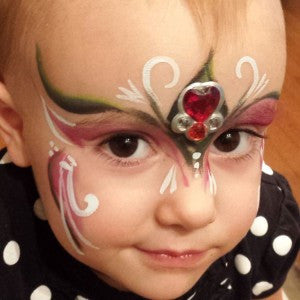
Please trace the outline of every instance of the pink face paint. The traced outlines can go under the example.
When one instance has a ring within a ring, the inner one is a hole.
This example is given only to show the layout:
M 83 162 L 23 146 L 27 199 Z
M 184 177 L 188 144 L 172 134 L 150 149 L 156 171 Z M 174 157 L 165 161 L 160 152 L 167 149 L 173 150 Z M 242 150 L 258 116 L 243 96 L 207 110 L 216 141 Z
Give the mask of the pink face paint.
M 240 125 L 247 125 L 267 126 L 271 124 L 276 114 L 277 100 L 270 98 L 268 98 L 260 101 L 252 105 L 237 117 L 237 124 Z
M 217 192 L 217 186 L 215 178 L 212 172 L 211 171 L 210 164 L 208 159 L 208 155 L 205 155 L 203 162 L 203 175 L 204 187 L 206 191 L 209 190 L 210 194 L 213 196 L 215 196 Z
M 96 196 L 90 194 L 86 196 L 84 200 L 88 205 L 84 210 L 80 209 L 77 204 L 74 186 L 74 175 L 77 165 L 74 159 L 70 156 L 61 151 L 54 151 L 49 160 L 48 169 L 48 175 L 53 196 L 59 208 L 61 215 L 61 219 L 67 236 L 71 244 L 78 254 L 84 255 L 81 249 L 81 243 L 96 249 L 99 249 L 89 241 L 81 234 L 82 223 L 82 218 L 92 215 L 97 209 L 99 205 L 99 202 Z
M 122 116 L 124 119 L 124 114 L 119 114 L 119 118 L 112 122 L 112 118 L 106 118 L 102 123 L 101 120 L 98 124 L 90 125 L 81 125 L 75 124 L 74 126 L 69 125 L 67 121 L 63 121 L 62 122 L 63 118 L 54 113 L 48 108 L 47 109 L 51 120 L 56 127 L 71 141 L 75 144 L 79 146 L 84 146 L 85 142 L 90 141 L 96 140 L 100 137 L 105 135 L 108 136 L 116 133 L 132 131 L 136 131 L 137 123 L 133 123 L 128 121 L 128 115 L 126 121 L 122 123 Z M 152 125 L 151 130 L 151 134 L 156 137 L 157 142 L 160 147 L 165 150 L 165 152 L 173 158 L 177 164 L 182 174 L 183 182 L 185 186 L 189 186 L 188 180 L 184 170 L 183 166 L 185 162 L 178 148 L 170 138 L 158 128 Z M 145 128 L 144 131 L 149 131 L 149 125 L 146 126 L 141 124 L 138 124 L 140 128 Z
M 204 186 L 206 190 L 209 186 L 210 174 L 210 166 L 208 158 L 208 155 L 206 154 L 203 160 L 203 176 Z
M 261 159 L 260 161 L 261 169 L 263 164 L 264 158 L 264 154 L 265 140 L 263 140 L 261 142 L 260 155 L 260 159 Z

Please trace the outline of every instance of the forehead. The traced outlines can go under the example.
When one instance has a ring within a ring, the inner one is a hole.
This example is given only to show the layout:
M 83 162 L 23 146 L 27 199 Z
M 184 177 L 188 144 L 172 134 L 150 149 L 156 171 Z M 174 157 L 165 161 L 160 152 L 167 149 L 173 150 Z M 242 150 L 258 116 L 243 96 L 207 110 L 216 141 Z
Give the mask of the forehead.
M 53 5 L 45 24 L 36 38 L 36 42 L 42 49 L 44 67 L 53 84 L 69 94 L 102 97 L 115 100 L 120 87 L 128 88 L 128 79 L 144 94 L 142 81 L 144 65 L 154 57 L 162 56 L 172 58 L 179 67 L 180 73 L 179 83 L 170 90 L 163 87 L 173 79 L 172 68 L 167 64 L 158 64 L 151 72 L 151 85 L 161 100 L 163 113 L 167 113 L 180 92 L 201 69 L 207 60 L 210 52 L 213 51 L 213 72 L 219 83 L 223 86 L 229 108 L 233 107 L 252 84 L 254 78 L 253 69 L 245 64 L 242 68 L 242 78 L 237 78 L 236 66 L 241 57 L 250 56 L 257 62 L 259 77 L 266 75 L 270 81 L 264 93 L 280 90 L 284 76 L 285 56 L 284 27 L 279 3 L 268 6 L 258 1 L 252 1 L 245 14 L 244 22 L 238 31 L 228 28 L 228 32 L 224 31 L 221 38 L 208 23 L 203 23 L 201 27 L 196 21 L 191 10 L 185 2 L 156 1 L 151 4 L 147 1 L 132 1 L 124 3 L 89 1 L 85 3 L 75 2 L 71 4 Z M 231 18 L 225 12 L 224 18 Z M 237 32 L 237 36 L 232 35 Z M 145 107 L 145 111 L 150 109 Z

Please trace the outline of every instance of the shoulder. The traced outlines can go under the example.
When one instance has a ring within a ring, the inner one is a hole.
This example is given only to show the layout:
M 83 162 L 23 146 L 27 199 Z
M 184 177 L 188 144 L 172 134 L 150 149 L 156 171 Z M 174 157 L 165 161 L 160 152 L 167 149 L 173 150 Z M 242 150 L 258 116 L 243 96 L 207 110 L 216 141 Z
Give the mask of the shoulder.
M 299 249 L 299 208 L 293 196 L 289 185 L 287 181 L 284 177 L 268 168 L 262 176 L 260 204 L 257 216 L 254 221 L 247 235 L 236 248 L 232 251 L 232 255 L 236 277 L 238 281 L 248 286 L 251 290 L 253 298 L 258 298 L 270 296 L 280 289 L 285 280 L 287 273 L 295 259 Z
M 34 204 L 38 197 L 31 171 L 29 168 L 19 168 L 10 162 L 9 157 L 4 150 L 0 150 L 0 155 L 0 279 L 0 299 L 14 299 L 27 298 L 28 294 L 36 288 L 36 280 L 41 278 L 38 251 L 36 245 L 35 233 Z

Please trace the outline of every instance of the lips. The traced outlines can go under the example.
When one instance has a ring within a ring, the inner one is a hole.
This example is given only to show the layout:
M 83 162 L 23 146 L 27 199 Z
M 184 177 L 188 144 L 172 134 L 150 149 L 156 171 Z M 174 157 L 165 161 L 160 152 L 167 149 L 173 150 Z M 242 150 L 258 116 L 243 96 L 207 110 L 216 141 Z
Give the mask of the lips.
M 147 260 L 151 264 L 169 268 L 190 268 L 197 267 L 201 261 L 206 251 L 194 250 L 177 251 L 166 249 L 152 250 L 137 248 L 137 250 L 145 256 Z

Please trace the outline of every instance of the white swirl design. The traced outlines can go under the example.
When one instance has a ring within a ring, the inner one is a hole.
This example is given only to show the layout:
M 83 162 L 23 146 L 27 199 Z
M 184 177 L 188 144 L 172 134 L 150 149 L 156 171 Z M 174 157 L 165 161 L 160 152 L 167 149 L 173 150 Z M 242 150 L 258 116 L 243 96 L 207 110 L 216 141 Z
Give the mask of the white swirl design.
M 180 75 L 180 70 L 178 65 L 175 60 L 169 57 L 163 56 L 156 56 L 158 57 L 154 57 L 147 62 L 144 66 L 143 71 L 143 82 L 144 88 L 148 94 L 159 107 L 160 103 L 158 97 L 153 90 L 151 84 L 151 73 L 153 68 L 157 65 L 161 63 L 166 63 L 172 67 L 173 73 L 173 80 L 169 83 L 164 86 L 166 88 L 171 88 L 175 86 L 179 81 Z
M 236 76 L 240 79 L 242 79 L 242 73 L 241 71 L 243 64 L 248 63 L 251 67 L 253 71 L 253 81 L 251 86 L 244 97 L 242 98 L 241 103 L 243 103 L 248 100 L 251 96 L 253 96 L 253 98 L 257 97 L 265 88 L 268 84 L 270 80 L 265 77 L 268 76 L 264 73 L 260 80 L 260 77 L 258 67 L 256 62 L 253 58 L 249 56 L 245 56 L 240 59 L 237 64 L 236 69 Z

